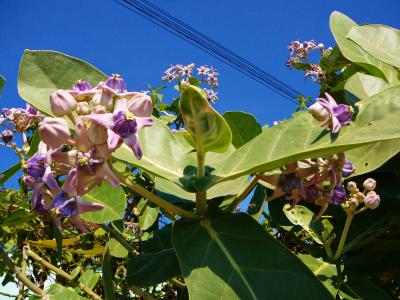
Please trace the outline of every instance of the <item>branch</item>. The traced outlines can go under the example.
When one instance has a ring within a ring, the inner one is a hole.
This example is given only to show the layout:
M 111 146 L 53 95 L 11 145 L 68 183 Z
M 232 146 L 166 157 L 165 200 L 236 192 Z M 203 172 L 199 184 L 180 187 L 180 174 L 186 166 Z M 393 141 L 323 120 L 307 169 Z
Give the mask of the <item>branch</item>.
M 68 273 L 67 273 L 61 269 L 53 265 L 49 262 L 45 260 L 28 248 L 26 246 L 25 249 L 26 255 L 37 261 L 44 266 L 59 275 L 65 278 L 69 281 L 73 281 L 75 279 Z M 79 287 L 94 299 L 99 300 L 103 299 L 102 298 L 83 284 L 79 282 Z
M 197 219 L 198 217 L 196 214 L 180 208 L 170 203 L 149 191 L 140 185 L 130 180 L 114 169 L 113 170 L 114 174 L 117 176 L 120 182 L 125 185 L 133 191 L 139 194 L 155 204 L 173 214 L 175 214 L 185 218 L 193 219 Z
M 110 236 L 116 239 L 131 255 L 136 255 L 138 254 L 134 247 L 128 243 L 125 239 L 118 231 L 113 228 L 111 224 L 109 225 L 102 224 L 102 228 L 105 230 L 110 234 Z
M 25 274 L 22 273 L 19 269 L 11 260 L 5 252 L 4 253 L 3 247 L 0 247 L 0 257 L 11 272 L 28 288 L 34 293 L 39 295 L 43 295 L 43 290 L 36 286 L 32 281 L 27 278 Z
M 236 208 L 250 193 L 254 188 L 256 185 L 258 181 L 258 177 L 256 176 L 254 176 L 249 183 L 245 188 L 229 205 L 225 210 L 225 211 L 229 212 L 233 212 Z

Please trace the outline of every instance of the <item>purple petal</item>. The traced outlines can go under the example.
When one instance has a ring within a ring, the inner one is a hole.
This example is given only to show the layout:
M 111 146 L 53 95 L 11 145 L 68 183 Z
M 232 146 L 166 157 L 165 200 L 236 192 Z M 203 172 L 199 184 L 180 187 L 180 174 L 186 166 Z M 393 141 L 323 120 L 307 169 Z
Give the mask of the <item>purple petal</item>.
M 121 139 L 121 137 L 113 131 L 109 129 L 107 131 L 108 135 L 107 144 L 111 151 L 113 151 L 119 146 Z
M 137 131 L 138 131 L 145 127 L 149 127 L 153 125 L 153 119 L 150 117 L 136 117 L 137 127 Z
M 77 201 L 77 207 L 80 214 L 83 213 L 87 212 L 98 211 L 104 209 L 104 205 L 98 203 L 94 203 L 79 199 Z
M 89 233 L 89 230 L 88 230 L 79 216 L 80 215 L 77 215 L 69 217 L 69 219 L 81 232 L 86 234 Z
M 120 99 L 116 104 L 114 109 L 114 113 L 117 112 L 122 111 L 124 112 L 128 112 L 127 104 L 127 100 L 124 98 Z
M 137 135 L 135 134 L 131 134 L 131 135 L 124 139 L 125 144 L 127 144 L 132 150 L 137 159 L 139 160 L 141 159 L 143 154 L 141 148 L 139 144 Z
M 58 189 L 58 184 L 51 170 L 50 166 L 48 166 L 45 171 L 43 177 L 43 181 L 49 188 L 53 190 Z

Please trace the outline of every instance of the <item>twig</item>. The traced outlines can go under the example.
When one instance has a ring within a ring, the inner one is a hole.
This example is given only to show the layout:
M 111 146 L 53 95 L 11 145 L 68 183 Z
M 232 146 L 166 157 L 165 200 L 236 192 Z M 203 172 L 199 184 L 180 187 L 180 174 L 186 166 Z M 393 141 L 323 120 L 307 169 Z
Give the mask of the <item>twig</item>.
M 14 264 L 4 251 L 2 247 L 0 247 L 0 257 L 4 262 L 5 264 L 9 269 L 17 278 L 19 280 L 23 282 L 23 284 L 33 292 L 39 295 L 43 295 L 43 290 L 36 286 L 32 281 L 27 278 L 25 274 L 21 273 L 21 272 L 18 267 Z
M 25 247 L 26 255 L 32 258 L 37 261 L 44 266 L 59 275 L 65 278 L 69 281 L 74 281 L 74 277 L 73 277 L 68 273 L 67 273 L 61 269 L 53 265 L 39 256 L 27 247 Z M 79 282 L 79 287 L 94 299 L 99 300 L 103 299 L 102 298 L 83 284 Z
M 121 234 L 110 225 L 106 226 L 108 225 L 103 224 L 102 227 L 105 230 L 109 233 L 110 233 L 111 237 L 115 238 L 131 255 L 137 255 L 137 252 L 133 246 L 129 244 Z
M 26 260 L 26 256 L 25 249 L 23 249 L 22 259 L 21 266 L 21 273 L 25 275 L 26 275 L 26 269 L 27 265 Z M 25 298 L 24 291 L 24 284 L 21 280 L 19 283 L 19 294 L 17 298 L 17 300 L 23 300 Z
M 348 233 L 354 214 L 353 212 L 349 212 L 348 214 L 347 212 L 347 216 L 344 228 L 343 229 L 341 237 L 337 250 L 333 259 L 336 260 L 342 255 L 344 245 L 347 238 Z
M 196 214 L 180 208 L 170 203 L 149 191 L 145 188 L 134 182 L 130 180 L 114 169 L 113 170 L 114 174 L 117 176 L 120 182 L 125 185 L 133 191 L 139 194 L 147 199 L 151 202 L 157 205 L 171 213 L 178 215 L 185 218 L 196 219 L 199 217 Z
M 244 189 L 229 205 L 225 210 L 229 212 L 233 212 L 236 208 L 248 195 L 253 190 L 256 185 L 258 181 L 258 177 L 256 176 L 254 176 L 249 183 Z

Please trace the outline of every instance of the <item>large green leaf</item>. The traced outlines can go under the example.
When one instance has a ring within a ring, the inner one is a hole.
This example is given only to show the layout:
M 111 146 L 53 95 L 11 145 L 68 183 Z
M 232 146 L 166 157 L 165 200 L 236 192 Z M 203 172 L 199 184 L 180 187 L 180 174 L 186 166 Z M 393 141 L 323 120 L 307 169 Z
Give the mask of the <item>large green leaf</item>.
M 153 232 L 153 237 L 146 241 L 143 245 L 143 253 L 132 258 L 128 262 L 128 269 L 126 278 L 128 285 L 133 285 L 141 287 L 144 287 L 156 285 L 169 279 L 177 276 L 181 273 L 176 255 L 171 242 L 171 226 L 167 226 L 162 229 Z
M 263 213 L 266 200 L 267 193 L 266 192 L 266 188 L 262 185 L 258 183 L 255 188 L 254 193 L 251 199 L 247 210 L 247 214 L 251 215 L 257 222 L 260 218 L 262 213 Z
M 389 300 L 393 298 L 384 290 L 371 281 L 357 273 L 353 272 L 346 272 L 346 279 L 341 290 L 339 294 L 343 299 L 348 300 L 352 299 L 373 300 Z
M 174 224 L 172 240 L 189 293 L 190 299 L 324 299 L 333 299 L 328 292 L 319 281 L 300 260 L 287 249 L 275 240 L 252 218 L 245 214 L 233 214 L 189 224 L 178 222 Z M 289 283 L 290 288 L 282 289 L 283 282 Z
M 124 192 L 121 187 L 115 188 L 111 187 L 107 182 L 103 182 L 102 184 L 96 187 L 82 197 L 82 199 L 90 202 L 94 202 L 102 204 L 106 207 L 103 210 L 81 214 L 82 219 L 90 222 L 99 223 L 105 223 L 116 220 L 121 219 L 125 211 L 126 203 L 126 197 Z
M 217 152 L 222 153 L 226 151 L 232 142 L 232 133 L 226 121 L 219 113 L 214 110 L 208 101 L 205 93 L 201 88 L 187 84 L 182 84 L 180 88 L 181 89 L 180 104 L 180 110 L 187 129 L 191 135 L 196 145 L 197 151 L 206 152 Z
M 320 220 L 322 219 L 315 220 L 315 216 L 313 212 L 306 207 L 301 205 L 297 205 L 289 210 L 291 204 L 287 204 L 283 206 L 283 211 L 292 224 L 296 225 L 300 225 L 317 243 L 322 245 L 327 239 L 332 231 L 333 227 L 327 220 Z
M 215 167 L 214 175 L 221 178 L 215 182 L 232 179 L 246 174 L 273 170 L 291 162 L 312 157 L 319 157 L 345 151 L 369 144 L 400 138 L 400 124 L 397 119 L 400 112 L 400 87 L 393 87 L 387 89 L 363 102 L 354 121 L 350 126 L 342 127 L 338 136 L 333 136 L 327 131 L 322 130 L 309 113 L 305 112 L 295 113 L 292 119 L 283 122 L 274 127 L 265 129 L 262 133 L 221 161 Z
M 388 81 L 389 82 L 398 82 L 397 73 L 393 67 L 381 61 L 370 55 L 355 43 L 346 37 L 352 29 L 358 26 L 353 20 L 339 12 L 336 11 L 331 14 L 330 21 L 330 29 L 335 38 L 336 42 L 342 53 L 347 59 L 359 65 L 370 74 Z
M 385 81 L 377 77 L 360 73 L 356 73 L 346 81 L 344 88 L 349 92 L 355 96 L 360 99 L 364 99 L 374 95 L 389 87 L 389 84 Z
M 72 288 L 68 288 L 63 286 L 56 283 L 54 283 L 46 290 L 44 295 L 47 296 L 40 299 L 59 300 L 81 300 L 86 299 L 86 298 L 79 296 Z
M 351 29 L 347 37 L 354 41 L 356 43 L 363 49 L 371 55 L 380 60 L 395 67 L 400 68 L 400 31 L 392 27 L 381 25 L 364 25 L 354 27 Z
M 244 112 L 236 111 L 228 111 L 223 114 L 224 118 L 228 124 L 232 132 L 232 144 L 237 148 L 238 148 L 245 144 L 256 136 L 262 132 L 262 128 L 255 117 L 252 115 Z
M 340 285 L 340 280 L 337 268 L 335 265 L 324 261 L 320 258 L 316 258 L 308 254 L 299 254 L 298 256 L 302 261 L 305 264 L 330 292 L 333 298 L 336 298 Z
M 142 200 L 138 203 L 137 208 L 141 213 L 139 216 L 139 223 L 141 230 L 147 230 L 157 221 L 160 208 L 151 204 L 144 200 Z
M 88 269 L 80 276 L 79 281 L 81 283 L 85 286 L 90 290 L 91 290 L 95 287 L 97 283 L 100 278 L 100 274 L 90 269 Z
M 38 50 L 25 50 L 24 54 L 21 61 L 18 78 L 18 91 L 21 97 L 26 101 L 37 108 L 45 114 L 52 115 L 49 98 L 54 91 L 58 89 L 71 89 L 75 81 L 81 79 L 89 82 L 94 85 L 106 79 L 105 75 L 93 66 L 81 60 L 59 52 Z

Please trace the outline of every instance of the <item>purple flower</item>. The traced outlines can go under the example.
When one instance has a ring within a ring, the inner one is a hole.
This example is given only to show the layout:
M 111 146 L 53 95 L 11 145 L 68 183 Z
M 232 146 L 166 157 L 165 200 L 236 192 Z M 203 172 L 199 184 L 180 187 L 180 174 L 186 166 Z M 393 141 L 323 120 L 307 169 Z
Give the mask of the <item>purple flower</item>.
M 113 90 L 117 93 L 123 93 L 127 91 L 126 89 L 126 85 L 124 79 L 118 74 L 111 74 L 113 75 L 109 77 L 105 83 L 105 85 L 112 89 Z
M 333 190 L 332 191 L 333 193 L 331 198 L 330 203 L 335 204 L 337 205 L 342 203 L 345 199 L 346 197 L 346 193 L 345 189 L 340 186 L 335 186 Z
M 310 69 L 307 70 L 305 75 L 305 79 L 308 79 L 306 78 L 311 77 L 312 78 L 314 82 L 320 82 L 325 79 L 325 73 L 321 68 L 319 65 L 312 64 Z
M 278 183 L 279 187 L 283 190 L 284 193 L 289 195 L 293 193 L 291 192 L 294 190 L 299 190 L 302 186 L 300 178 L 298 177 L 296 173 L 292 173 L 288 174 L 283 174 L 281 175 Z
M 342 175 L 343 177 L 347 177 L 351 175 L 355 172 L 355 169 L 353 163 L 349 161 L 345 161 L 342 168 Z
M 141 159 L 142 155 L 142 151 L 138 141 L 138 131 L 145 127 L 151 126 L 153 123 L 152 117 L 138 117 L 128 110 L 126 99 L 121 99 L 116 105 L 114 113 L 96 114 L 87 115 L 82 117 L 91 120 L 98 125 L 107 129 L 108 135 L 107 143 L 109 148 L 113 151 L 120 145 L 121 141 L 123 141 L 131 148 L 137 159 Z
M 311 184 L 311 185 L 304 188 L 305 190 L 305 198 L 304 200 L 312 202 L 314 202 L 319 198 L 322 196 L 322 192 L 320 188 L 318 188 L 315 184 Z
M 70 197 L 65 191 L 60 191 L 56 196 L 53 201 L 50 207 L 55 212 L 56 216 L 54 219 L 54 221 L 60 231 L 62 231 L 61 224 L 61 217 L 65 217 L 69 219 L 78 229 L 84 233 L 88 233 L 87 229 L 80 217 L 79 214 L 87 212 L 101 210 L 105 207 L 101 204 L 88 202 L 80 199 L 79 197 Z
M 76 91 L 83 92 L 88 91 L 92 89 L 92 85 L 89 82 L 81 80 L 77 80 L 74 84 L 72 89 L 74 90 L 72 91 Z
M 348 105 L 342 104 L 338 105 L 334 99 L 327 93 L 325 93 L 327 99 L 321 98 L 317 98 L 317 102 L 328 112 L 329 118 L 321 122 L 321 126 L 325 127 L 329 127 L 333 133 L 338 133 L 341 127 L 350 125 L 353 113 L 352 109 Z
M 204 87 L 203 91 L 204 90 L 207 96 L 207 100 L 213 103 L 215 103 L 218 99 L 218 93 L 211 89 L 205 89 Z

